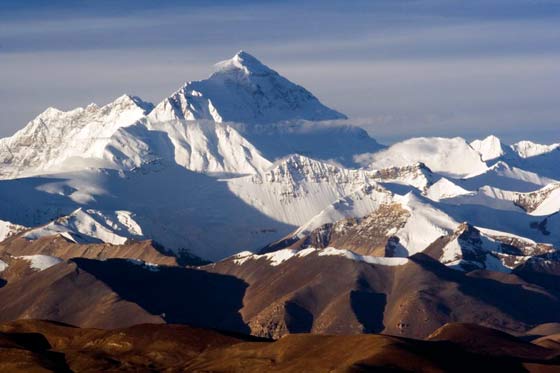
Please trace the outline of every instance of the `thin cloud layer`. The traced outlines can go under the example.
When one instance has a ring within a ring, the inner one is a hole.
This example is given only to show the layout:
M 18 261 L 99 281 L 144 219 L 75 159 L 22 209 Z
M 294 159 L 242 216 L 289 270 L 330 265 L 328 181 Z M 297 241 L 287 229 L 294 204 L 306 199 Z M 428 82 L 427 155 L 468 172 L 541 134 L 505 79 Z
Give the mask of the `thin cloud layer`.
M 92 5 L 61 3 L 50 7 L 33 1 L 24 5 L 6 2 L 0 6 L 0 81 L 0 136 L 10 135 L 48 106 L 68 109 L 95 101 L 102 104 L 126 92 L 157 102 L 179 87 L 184 81 L 204 78 L 211 73 L 213 63 L 229 57 L 240 49 L 246 49 L 276 70 L 312 91 L 328 105 L 349 115 L 352 122 L 363 125 L 379 141 L 390 142 L 410 136 L 431 135 L 477 137 L 495 133 L 510 141 L 526 138 L 545 142 L 560 141 L 560 109 L 556 102 L 560 83 L 560 15 L 558 3 L 551 1 L 473 1 L 467 6 L 432 0 L 365 2 L 342 6 L 333 2 L 309 2 L 303 5 L 295 2 L 245 2 L 238 4 L 219 2 L 209 6 L 202 2 L 172 2 L 157 8 L 150 2 L 112 2 L 101 1 Z

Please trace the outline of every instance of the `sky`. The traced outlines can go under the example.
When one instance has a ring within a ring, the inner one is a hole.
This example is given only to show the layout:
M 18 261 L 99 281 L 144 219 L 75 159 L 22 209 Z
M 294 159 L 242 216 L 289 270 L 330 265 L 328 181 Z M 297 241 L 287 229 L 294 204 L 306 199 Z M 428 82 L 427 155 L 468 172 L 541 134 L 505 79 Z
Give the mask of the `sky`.
M 214 63 L 231 57 L 240 50 L 245 50 L 289 79 L 307 88 L 325 104 L 349 116 L 349 123 L 360 125 L 383 144 L 418 136 L 459 136 L 472 139 L 494 134 L 511 143 L 523 139 L 546 143 L 560 142 L 560 0 L 456 0 L 286 1 L 111 1 L 1 0 L 0 5 L 0 136 L 10 136 L 50 105 L 65 110 L 94 102 L 103 105 L 126 92 L 157 104 L 187 81 L 203 79 L 212 73 Z

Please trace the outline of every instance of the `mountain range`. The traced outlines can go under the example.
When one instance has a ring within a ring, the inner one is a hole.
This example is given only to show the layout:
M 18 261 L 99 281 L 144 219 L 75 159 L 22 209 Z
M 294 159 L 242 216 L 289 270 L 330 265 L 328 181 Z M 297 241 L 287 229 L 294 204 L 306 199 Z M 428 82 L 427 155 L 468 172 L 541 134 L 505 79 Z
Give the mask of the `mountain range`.
M 1 322 L 24 318 L 48 319 L 86 327 L 119 328 L 141 323 L 180 323 L 275 339 L 291 333 L 338 334 L 380 333 L 424 339 L 447 323 L 464 322 L 495 328 L 518 336 L 527 336 L 536 328 L 559 331 L 560 293 L 560 144 L 544 145 L 526 141 L 506 145 L 494 135 L 470 142 L 462 138 L 412 138 L 385 147 L 341 113 L 324 105 L 310 92 L 280 75 L 246 52 L 240 52 L 231 59 L 218 63 L 209 79 L 189 82 L 156 105 L 126 94 L 103 106 L 92 104 L 66 112 L 50 107 L 12 136 L 0 140 L 0 298 L 11 300 L 0 305 Z

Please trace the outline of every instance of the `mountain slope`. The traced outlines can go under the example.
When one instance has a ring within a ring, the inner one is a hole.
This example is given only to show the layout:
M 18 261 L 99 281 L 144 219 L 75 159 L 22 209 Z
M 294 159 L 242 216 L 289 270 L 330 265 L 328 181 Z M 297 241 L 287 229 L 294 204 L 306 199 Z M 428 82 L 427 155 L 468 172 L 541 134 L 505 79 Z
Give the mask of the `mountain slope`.
M 120 169 L 128 170 L 140 167 L 164 163 L 176 164 L 189 170 L 214 175 L 241 175 L 258 173 L 269 167 L 271 163 L 261 155 L 255 147 L 232 127 L 226 124 L 207 121 L 188 121 L 154 122 L 144 119 L 134 125 L 117 131 L 107 145 L 105 157 L 109 159 L 112 164 L 118 165 Z
M 243 280 L 249 284 L 244 297 L 244 306 L 240 312 L 254 334 L 275 337 L 294 332 L 310 332 L 320 334 L 352 334 L 366 332 L 380 332 L 403 336 L 424 337 L 446 323 L 459 320 L 476 323 L 519 333 L 528 330 L 544 320 L 555 320 L 555 311 L 559 306 L 557 293 L 551 288 L 546 290 L 538 285 L 523 281 L 515 275 L 481 271 L 468 274 L 448 268 L 423 254 L 417 254 L 408 259 L 365 257 L 332 248 L 318 250 L 310 248 L 298 252 L 290 250 L 249 257 L 245 253 L 202 268 L 209 271 L 234 276 Z M 530 301 L 519 304 L 519 297 Z
M 299 155 L 292 155 L 275 163 L 272 167 L 262 174 L 227 180 L 228 189 L 246 203 L 274 219 L 293 225 L 302 225 L 330 204 L 339 199 L 371 183 L 371 173 L 363 170 L 352 170 L 312 159 Z

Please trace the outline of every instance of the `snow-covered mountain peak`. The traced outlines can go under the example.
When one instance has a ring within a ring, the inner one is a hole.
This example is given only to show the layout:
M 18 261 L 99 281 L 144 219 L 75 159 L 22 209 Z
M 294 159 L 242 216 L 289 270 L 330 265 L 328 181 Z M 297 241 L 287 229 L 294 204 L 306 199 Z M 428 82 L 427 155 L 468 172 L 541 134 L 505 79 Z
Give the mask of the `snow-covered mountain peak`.
M 244 51 L 239 51 L 235 56 L 228 60 L 221 61 L 214 65 L 217 74 L 234 72 L 240 71 L 246 75 L 253 74 L 258 74 L 262 75 L 271 74 L 277 74 L 276 72 L 268 67 L 262 63 L 256 58 L 248 53 Z
M 475 140 L 469 144 L 474 149 L 481 155 L 481 159 L 484 161 L 492 160 L 500 157 L 505 154 L 505 152 L 502 146 L 501 140 L 497 136 L 491 135 L 482 140 Z
M 85 111 L 90 112 L 94 112 L 98 110 L 99 108 L 99 106 L 95 103 L 90 103 L 90 104 L 86 106 Z
M 78 208 L 70 214 L 59 218 L 45 225 L 27 231 L 23 235 L 26 239 L 33 240 L 46 236 L 60 235 L 71 241 L 83 243 L 102 242 L 117 244 L 124 244 L 129 238 L 138 239 L 143 239 L 143 234 L 142 229 L 135 219 L 135 215 L 131 212 L 122 210 L 112 211 L 102 211 L 90 209 Z
M 53 117 L 59 115 L 64 112 L 57 108 L 53 107 L 49 107 L 46 109 L 35 118 L 36 119 L 44 119 Z
M 124 94 L 116 99 L 111 103 L 104 106 L 105 109 L 110 108 L 114 109 L 115 108 L 124 109 L 135 108 L 139 108 L 144 110 L 145 114 L 147 114 L 152 110 L 154 106 L 150 103 L 142 100 L 140 97 L 128 95 L 129 94 Z M 98 105 L 92 104 L 96 106 Z
M 442 177 L 435 183 L 428 188 L 425 194 L 428 198 L 434 201 L 439 201 L 443 199 L 451 198 L 463 195 L 467 195 L 473 193 L 465 189 L 452 182 L 448 178 Z
M 560 150 L 560 144 L 559 143 L 548 145 L 538 144 L 531 141 L 525 141 L 520 141 L 516 143 L 511 145 L 511 147 L 519 156 L 523 158 L 527 158 L 536 156 L 551 152 L 552 151 L 557 149 Z
M 292 120 L 308 120 L 315 121 L 324 120 L 345 119 L 345 116 L 325 106 L 314 96 L 304 88 L 291 82 L 263 64 L 254 57 L 245 52 L 240 52 L 231 59 L 217 64 L 217 71 L 208 78 L 204 80 L 188 82 L 179 90 L 158 104 L 150 115 L 151 120 L 166 121 L 181 119 L 188 120 L 204 119 L 219 122 L 233 122 L 257 124 L 273 123 Z
M 80 107 L 66 112 L 53 108 L 47 109 L 14 135 L 0 140 L 0 162 L 3 166 L 0 170 L 1 177 L 14 177 L 49 170 L 54 167 L 61 168 L 63 163 L 67 160 L 76 157 L 101 157 L 110 138 L 118 129 L 133 124 L 145 115 L 151 108 L 151 104 L 147 103 L 136 97 L 125 95 L 102 107 L 92 104 L 84 108 Z

